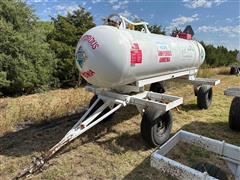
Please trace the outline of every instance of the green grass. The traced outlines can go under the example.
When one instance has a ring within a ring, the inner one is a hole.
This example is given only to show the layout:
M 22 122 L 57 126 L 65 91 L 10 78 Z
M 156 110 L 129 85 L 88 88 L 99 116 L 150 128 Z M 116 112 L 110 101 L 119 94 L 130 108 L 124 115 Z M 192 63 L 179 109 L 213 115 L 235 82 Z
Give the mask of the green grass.
M 145 144 L 140 135 L 140 123 L 141 117 L 134 106 L 129 106 L 119 110 L 115 115 L 113 121 L 99 124 L 84 134 L 69 145 L 65 147 L 51 160 L 48 168 L 41 173 L 32 177 L 34 179 L 168 179 L 170 178 L 150 167 L 149 155 L 156 149 L 148 149 Z M 86 106 L 92 95 L 81 89 L 60 90 L 39 94 L 14 98 L 8 98 L 0 99 L 0 127 L 1 131 L 0 144 L 0 179 L 10 179 L 31 161 L 31 156 L 40 154 L 46 151 L 61 139 L 64 135 L 73 125 L 81 115 L 71 116 L 61 118 L 62 116 L 79 112 L 82 106 Z M 193 89 L 191 85 L 178 86 L 171 87 L 167 90 L 171 94 L 184 97 L 184 104 L 179 107 L 179 111 L 173 110 L 174 121 L 173 134 L 179 130 L 183 129 L 212 138 L 225 141 L 236 145 L 240 145 L 239 133 L 231 131 L 228 127 L 228 114 L 230 105 L 232 98 L 223 95 L 224 89 L 231 86 L 240 86 L 240 77 L 227 75 L 223 73 L 214 77 L 222 80 L 219 86 L 214 87 L 213 105 L 207 110 L 199 110 L 196 105 L 196 98 L 193 94 Z M 34 124 L 19 131 L 15 131 L 18 124 L 26 121 L 33 121 Z M 206 156 L 197 150 L 193 150 L 193 152 L 188 154 L 187 160 L 192 162 L 195 154 Z

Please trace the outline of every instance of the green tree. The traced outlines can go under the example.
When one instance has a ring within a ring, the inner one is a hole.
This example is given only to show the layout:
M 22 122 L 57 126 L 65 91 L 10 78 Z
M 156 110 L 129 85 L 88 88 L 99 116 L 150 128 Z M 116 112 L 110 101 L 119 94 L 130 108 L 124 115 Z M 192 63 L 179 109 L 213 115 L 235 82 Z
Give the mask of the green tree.
M 161 34 L 165 35 L 166 33 L 165 29 L 158 25 L 149 25 L 148 28 L 151 33 L 160 34 Z
M 171 35 L 171 36 L 175 37 L 177 34 L 182 32 L 183 31 L 179 28 L 176 27 L 172 30 Z
M 86 31 L 95 26 L 92 15 L 82 7 L 80 7 L 71 13 L 69 12 L 66 17 L 59 15 L 55 18 L 52 19 L 54 24 L 54 28 L 53 32 L 49 34 L 48 39 L 51 49 L 53 49 L 56 55 L 57 59 L 57 65 L 55 73 L 55 77 L 59 79 L 62 87 L 70 86 L 74 86 L 78 83 L 79 74 L 76 68 L 75 63 L 75 49 L 80 38 Z
M 151 33 L 157 34 L 161 34 L 165 35 L 166 33 L 165 28 L 161 27 L 163 26 L 157 25 L 150 25 L 152 24 L 148 25 L 148 28 Z M 142 25 L 138 25 L 140 26 L 135 26 L 135 30 L 140 31 L 144 28 Z M 142 22 L 145 20 L 139 19 L 141 18 L 137 18 L 132 21 L 134 22 Z
M 0 91 L 4 94 L 10 95 L 35 92 L 36 90 L 48 88 L 55 82 L 53 77 L 54 63 L 54 55 L 51 51 L 47 42 L 45 33 L 37 24 L 37 19 L 32 10 L 27 4 L 22 1 L 14 0 L 2 0 L 0 3 Z
M 223 66 L 225 66 L 236 62 L 237 50 L 232 51 L 222 46 L 214 47 L 213 45 L 209 44 L 207 45 L 203 42 L 201 42 L 206 52 L 205 64 L 212 67 Z

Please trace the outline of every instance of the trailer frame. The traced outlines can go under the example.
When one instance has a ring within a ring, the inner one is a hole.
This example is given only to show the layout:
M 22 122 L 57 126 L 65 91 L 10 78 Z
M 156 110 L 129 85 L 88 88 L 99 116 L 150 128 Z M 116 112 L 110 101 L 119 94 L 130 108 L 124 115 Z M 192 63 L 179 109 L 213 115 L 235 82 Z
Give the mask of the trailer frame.
M 231 87 L 224 90 L 224 95 L 229 96 L 240 97 L 240 87 Z
M 235 177 L 236 180 L 240 180 L 240 147 L 229 144 L 224 141 L 220 141 L 192 133 L 182 130 L 180 130 L 163 145 L 158 149 L 151 155 L 151 161 L 150 159 L 151 166 L 163 172 L 170 174 L 170 175 L 179 179 L 183 179 L 206 180 L 212 180 L 216 179 L 205 172 L 203 173 L 199 171 L 182 164 L 165 156 L 165 155 L 179 143 L 183 142 L 200 147 L 208 151 L 216 154 L 222 159 L 226 161 L 229 168 L 232 173 Z

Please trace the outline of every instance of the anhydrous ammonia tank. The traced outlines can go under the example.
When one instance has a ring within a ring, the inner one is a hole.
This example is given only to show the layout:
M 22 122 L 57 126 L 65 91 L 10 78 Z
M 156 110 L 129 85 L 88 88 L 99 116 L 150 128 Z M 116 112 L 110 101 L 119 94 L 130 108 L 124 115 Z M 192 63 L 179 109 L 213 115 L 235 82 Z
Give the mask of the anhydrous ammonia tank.
M 114 87 L 129 84 L 135 82 L 135 81 L 170 73 L 177 71 L 196 67 L 197 68 L 202 64 L 205 58 L 205 51 L 201 44 L 193 40 L 187 40 L 179 38 L 142 32 L 126 29 L 120 29 L 116 27 L 106 25 L 102 25 L 93 28 L 86 32 L 81 38 L 78 44 L 76 52 L 76 58 L 77 66 L 80 71 L 81 76 L 90 84 L 100 87 Z

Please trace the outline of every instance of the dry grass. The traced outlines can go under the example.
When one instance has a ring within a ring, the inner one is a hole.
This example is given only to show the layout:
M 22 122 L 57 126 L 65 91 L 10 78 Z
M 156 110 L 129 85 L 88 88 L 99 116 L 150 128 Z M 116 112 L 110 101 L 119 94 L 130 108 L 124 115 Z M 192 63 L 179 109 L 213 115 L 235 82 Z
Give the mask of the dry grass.
M 44 93 L 25 96 L 23 96 L 16 98 L 4 98 L 0 99 L 0 135 L 9 131 L 13 131 L 16 127 L 17 124 L 21 123 L 25 123 L 34 122 L 34 123 L 51 120 L 52 118 L 56 118 L 61 117 L 67 115 L 74 114 L 82 110 L 83 106 L 86 106 L 89 100 L 92 95 L 84 90 L 84 88 L 77 88 L 79 89 L 56 90 Z
M 218 75 L 228 75 L 230 70 L 229 71 L 229 67 L 221 67 L 217 68 L 204 68 L 199 70 L 198 75 L 200 77 L 206 78 L 211 77 Z
M 149 156 L 155 150 L 147 148 L 139 133 L 139 126 L 141 117 L 137 112 L 136 108 L 131 105 L 118 111 L 115 115 L 113 121 L 102 123 L 92 129 L 63 149 L 55 158 L 50 161 L 50 166 L 40 174 L 33 176 L 32 179 L 169 179 L 169 178 L 151 168 L 149 162 Z M 49 117 L 59 117 L 78 110 L 89 101 L 91 94 L 87 93 L 82 89 L 72 89 L 68 90 L 60 90 L 42 94 L 16 98 L 1 99 L 0 116 L 1 117 L 0 124 L 2 136 L 0 140 L 0 179 L 7 179 L 11 178 L 21 169 L 31 161 L 31 156 L 40 154 L 48 149 L 63 137 L 80 116 L 80 115 L 66 117 L 53 120 Z M 220 74 L 215 77 L 222 80 L 222 84 L 214 88 L 214 97 L 212 106 L 207 110 L 199 110 L 196 106 L 196 98 L 193 94 L 193 90 L 191 85 L 186 85 L 182 87 L 169 88 L 168 93 L 184 97 L 184 104 L 179 108 L 180 112 L 173 110 L 174 120 L 173 134 L 180 129 L 183 129 L 234 144 L 240 145 L 239 133 L 231 131 L 228 127 L 228 113 L 232 97 L 223 96 L 223 90 L 229 86 L 240 86 L 240 78 L 235 76 L 225 75 Z M 19 121 L 23 121 L 32 120 L 38 123 L 43 120 L 50 122 L 37 125 L 34 124 L 19 131 L 14 132 L 14 128 Z

